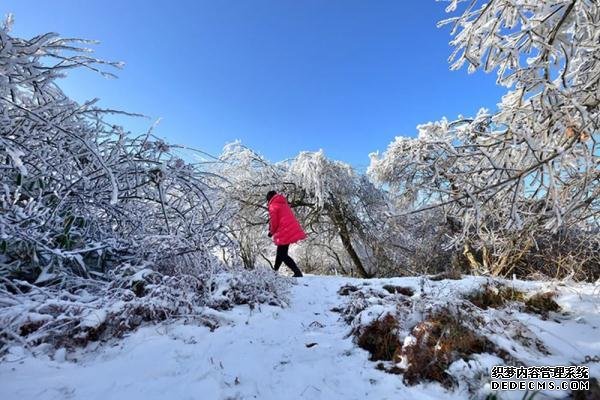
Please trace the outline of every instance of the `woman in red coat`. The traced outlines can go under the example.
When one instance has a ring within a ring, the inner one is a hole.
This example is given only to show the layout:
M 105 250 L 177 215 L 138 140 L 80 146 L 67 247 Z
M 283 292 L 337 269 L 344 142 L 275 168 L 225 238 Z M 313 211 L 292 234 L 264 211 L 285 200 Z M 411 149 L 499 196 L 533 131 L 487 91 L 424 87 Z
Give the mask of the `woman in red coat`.
M 295 217 L 284 196 L 274 191 L 270 191 L 267 195 L 268 209 L 270 219 L 269 222 L 269 237 L 272 237 L 274 242 L 277 247 L 277 254 L 273 270 L 277 271 L 283 262 L 294 272 L 294 277 L 302 277 L 302 273 L 294 261 L 288 254 L 289 245 L 306 238 L 306 234 Z

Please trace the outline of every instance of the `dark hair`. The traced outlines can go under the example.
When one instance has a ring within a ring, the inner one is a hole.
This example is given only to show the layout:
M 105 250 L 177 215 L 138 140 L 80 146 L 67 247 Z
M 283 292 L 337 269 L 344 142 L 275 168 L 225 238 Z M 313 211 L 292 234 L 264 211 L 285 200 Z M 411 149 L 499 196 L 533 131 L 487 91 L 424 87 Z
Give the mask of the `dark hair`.
M 268 192 L 266 196 L 267 202 L 271 200 L 277 193 L 276 191 L 272 190 Z

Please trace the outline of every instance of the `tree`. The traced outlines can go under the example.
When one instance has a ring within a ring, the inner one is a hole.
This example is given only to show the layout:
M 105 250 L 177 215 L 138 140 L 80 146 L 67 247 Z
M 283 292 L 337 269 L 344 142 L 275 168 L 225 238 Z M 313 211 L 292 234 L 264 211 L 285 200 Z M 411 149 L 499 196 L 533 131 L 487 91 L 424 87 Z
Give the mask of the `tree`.
M 257 153 L 238 142 L 233 142 L 225 146 L 219 158 L 219 162 L 213 165 L 213 170 L 218 172 L 223 179 L 218 182 L 224 203 L 230 210 L 227 225 L 227 232 L 233 243 L 231 249 L 223 255 L 225 259 L 235 260 L 239 259 L 247 269 L 254 269 L 260 260 L 271 264 L 270 257 L 273 242 L 267 237 L 268 216 L 266 204 L 266 193 L 271 190 L 282 190 L 289 194 L 294 194 L 293 187 L 283 181 L 287 170 L 283 165 L 272 164 Z
M 216 194 L 208 184 L 210 175 L 199 164 L 193 165 L 175 154 L 183 149 L 168 144 L 148 132 L 137 137 L 125 132 L 122 127 L 108 123 L 105 116 L 120 112 L 98 108 L 95 99 L 80 105 L 68 98 L 56 83 L 71 68 L 86 68 L 110 76 L 102 67 L 120 67 L 120 63 L 104 62 L 88 55 L 90 51 L 82 46 L 91 42 L 75 39 L 64 39 L 55 34 L 45 34 L 27 40 L 10 36 L 11 17 L 0 30 L 0 171 L 0 274 L 41 281 L 59 278 L 64 275 L 101 276 L 110 268 L 126 262 L 160 264 L 175 257 L 193 253 L 208 257 L 220 236 L 222 215 L 210 205 Z
M 413 201 L 415 211 L 440 207 L 461 226 L 455 242 L 466 244 L 466 254 L 472 241 L 484 252 L 476 263 L 483 269 L 498 273 L 509 271 L 515 251 L 523 250 L 521 243 L 526 242 L 529 249 L 535 247 L 535 236 L 559 233 L 569 229 L 593 230 L 598 228 L 600 167 L 598 141 L 600 93 L 600 61 L 596 55 L 600 50 L 600 6 L 597 2 L 581 0 L 555 1 L 492 0 L 468 2 L 461 14 L 440 23 L 452 25 L 454 51 L 450 59 L 454 70 L 468 64 L 469 70 L 497 71 L 498 83 L 510 89 L 494 114 L 482 109 L 475 118 L 464 118 L 451 122 L 444 120 L 419 126 L 417 139 L 396 138 L 383 156 L 373 155 L 369 172 L 372 176 Z M 453 12 L 465 1 L 451 0 L 447 10 Z
M 284 192 L 309 237 L 295 249 L 304 268 L 321 272 L 356 273 L 363 277 L 372 277 L 381 270 L 389 270 L 388 265 L 395 259 L 390 245 L 398 242 L 398 236 L 390 231 L 388 205 L 383 192 L 370 183 L 366 176 L 358 174 L 352 167 L 344 163 L 328 159 L 323 152 L 302 152 L 293 159 L 273 164 L 252 150 L 236 142 L 226 146 L 216 167 L 225 179 L 221 184 L 227 202 L 234 206 L 233 217 L 228 223 L 229 232 L 236 245 L 233 258 L 237 253 L 247 268 L 253 268 L 260 261 L 269 261 L 273 247 L 266 235 L 268 219 L 265 196 L 270 189 Z
M 364 278 L 372 277 L 382 270 L 389 269 L 389 264 L 395 259 L 392 249 L 399 239 L 398 232 L 391 233 L 392 226 L 389 222 L 391 214 L 388 202 L 383 191 L 374 186 L 364 175 L 360 175 L 348 164 L 338 161 L 329 160 L 322 151 L 317 152 L 302 152 L 291 162 L 289 179 L 296 183 L 313 203 L 309 228 L 317 234 L 315 239 L 321 247 L 327 249 L 340 261 L 339 257 L 334 245 L 338 240 L 358 275 Z

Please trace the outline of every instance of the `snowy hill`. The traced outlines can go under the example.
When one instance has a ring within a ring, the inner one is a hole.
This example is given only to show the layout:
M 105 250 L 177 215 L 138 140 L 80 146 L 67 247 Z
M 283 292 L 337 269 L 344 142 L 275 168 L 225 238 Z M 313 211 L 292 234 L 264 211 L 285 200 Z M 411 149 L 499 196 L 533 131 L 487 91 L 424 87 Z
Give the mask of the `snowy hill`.
M 406 385 L 401 375 L 385 372 L 394 362 L 370 361 L 370 354 L 356 344 L 356 335 L 372 322 L 394 314 L 399 321 L 398 336 L 406 346 L 410 344 L 411 328 L 437 307 L 445 307 L 486 286 L 487 279 L 475 277 L 436 281 L 424 278 L 402 278 L 365 280 L 337 277 L 308 276 L 297 281 L 291 290 L 289 308 L 262 305 L 253 309 L 244 304 L 226 312 L 207 311 L 221 326 L 212 331 L 207 327 L 175 322 L 142 327 L 122 340 L 90 345 L 83 350 L 67 353 L 59 349 L 53 356 L 33 357 L 21 348 L 13 347 L 0 365 L 0 398 L 5 400 L 86 399 L 345 399 L 424 399 L 484 397 L 489 390 L 484 385 L 490 366 L 504 363 L 498 355 L 486 354 L 452 362 L 448 371 L 459 383 L 448 389 L 436 381 Z M 505 283 L 524 292 L 553 290 L 561 310 L 543 315 L 527 313 L 514 302 L 495 308 L 480 309 L 481 317 L 487 319 L 479 331 L 511 357 L 527 365 L 588 365 L 591 376 L 600 376 L 600 334 L 600 313 L 597 287 L 581 284 L 549 286 L 545 283 L 515 281 Z M 500 398 L 522 398 L 523 392 L 501 393 Z M 568 393 L 560 391 L 547 394 L 560 399 Z M 394 288 L 405 288 L 396 294 Z

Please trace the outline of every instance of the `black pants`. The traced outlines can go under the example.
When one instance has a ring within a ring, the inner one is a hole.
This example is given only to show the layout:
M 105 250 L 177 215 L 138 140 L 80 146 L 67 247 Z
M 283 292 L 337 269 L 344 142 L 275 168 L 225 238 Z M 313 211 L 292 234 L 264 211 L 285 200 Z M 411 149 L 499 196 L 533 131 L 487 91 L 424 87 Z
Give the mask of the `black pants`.
M 298 267 L 295 262 L 288 254 L 289 245 L 278 245 L 277 248 L 277 253 L 275 262 L 274 267 L 275 271 L 278 271 L 282 263 L 283 263 L 293 271 L 295 277 L 303 277 L 302 273 Z

